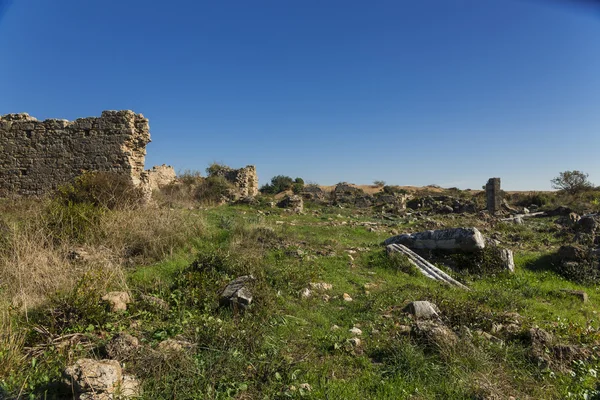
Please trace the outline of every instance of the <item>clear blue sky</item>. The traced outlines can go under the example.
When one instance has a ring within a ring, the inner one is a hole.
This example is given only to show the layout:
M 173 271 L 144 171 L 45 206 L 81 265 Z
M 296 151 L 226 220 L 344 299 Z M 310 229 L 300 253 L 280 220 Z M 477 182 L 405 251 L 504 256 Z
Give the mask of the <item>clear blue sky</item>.
M 0 0 L 0 114 L 26 112 L 40 119 L 97 116 L 105 109 L 130 109 L 149 117 L 153 142 L 148 147 L 146 165 L 169 163 L 178 170 L 203 169 L 214 160 L 235 167 L 256 164 L 262 184 L 278 173 L 328 185 L 343 181 L 368 184 L 375 180 L 404 185 L 436 184 L 478 189 L 492 176 L 502 177 L 504 189 L 550 189 L 550 180 L 561 171 L 577 169 L 590 173 L 590 180 L 600 186 L 600 9 L 597 2 L 546 0 L 424 0 L 415 1 L 293 0 L 144 1 L 138 0 Z

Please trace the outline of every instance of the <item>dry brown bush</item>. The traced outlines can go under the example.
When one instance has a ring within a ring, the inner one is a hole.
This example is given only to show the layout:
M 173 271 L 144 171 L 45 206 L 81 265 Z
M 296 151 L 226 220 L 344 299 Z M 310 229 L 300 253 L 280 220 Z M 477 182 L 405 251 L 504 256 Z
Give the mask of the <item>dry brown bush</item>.
M 0 202 L 1 219 L 0 224 L 0 295 L 3 300 L 24 311 L 40 305 L 55 293 L 69 289 L 85 274 L 94 271 L 105 277 L 99 284 L 104 286 L 100 289 L 112 290 L 126 287 L 122 268 L 123 260 L 139 262 L 154 262 L 169 255 L 203 233 L 204 222 L 201 217 L 186 210 L 174 210 L 155 208 L 144 208 L 113 210 L 102 213 L 100 220 L 82 241 L 56 240 L 56 232 L 51 231 L 44 216 L 49 202 L 44 199 L 36 201 L 20 199 Z M 74 248 L 84 250 L 87 256 L 84 260 L 73 260 L 68 256 Z

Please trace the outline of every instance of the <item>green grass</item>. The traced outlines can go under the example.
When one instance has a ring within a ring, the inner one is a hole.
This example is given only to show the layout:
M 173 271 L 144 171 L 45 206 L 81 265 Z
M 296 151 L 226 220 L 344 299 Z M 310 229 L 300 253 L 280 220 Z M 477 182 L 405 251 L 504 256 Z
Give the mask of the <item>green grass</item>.
M 472 290 L 466 292 L 427 279 L 402 261 L 388 259 L 381 244 L 393 231 L 415 231 L 415 221 L 386 221 L 367 214 L 354 216 L 352 210 L 335 208 L 310 209 L 306 215 L 288 215 L 277 209 L 261 208 L 262 214 L 248 206 L 222 206 L 199 211 L 207 225 L 203 238 L 189 238 L 192 251 L 181 249 L 169 258 L 150 265 L 141 265 L 127 270 L 127 284 L 132 293 L 157 295 L 169 303 L 170 311 L 157 311 L 135 302 L 123 315 L 106 314 L 99 323 L 75 322 L 56 334 L 79 331 L 89 334 L 94 346 L 77 349 L 71 354 L 51 349 L 34 359 L 30 357 L 6 377 L 0 376 L 0 387 L 13 396 L 21 392 L 22 398 L 51 398 L 58 394 L 54 385 L 63 366 L 77 356 L 102 357 L 102 347 L 116 332 L 127 331 L 141 339 L 145 347 L 152 348 L 168 337 L 183 337 L 197 346 L 191 351 L 166 360 L 148 354 L 126 364 L 125 369 L 142 379 L 146 399 L 289 399 L 476 399 L 492 396 L 540 399 L 565 398 L 571 393 L 578 398 L 596 389 L 591 370 L 599 367 L 594 361 L 571 367 L 571 372 L 550 370 L 531 361 L 526 343 L 517 335 L 500 345 L 483 340 L 462 339 L 456 349 L 436 349 L 399 330 L 412 322 L 401 310 L 411 300 L 431 300 L 440 307 L 444 321 L 458 333 L 461 326 L 489 331 L 505 312 L 518 312 L 522 317 L 521 334 L 536 325 L 554 333 L 564 343 L 599 343 L 597 307 L 600 297 L 597 287 L 574 284 L 553 273 L 547 255 L 562 242 L 550 220 L 537 221 L 521 226 L 498 225 L 504 243 L 516 251 L 517 273 L 479 278 L 461 275 Z M 228 281 L 247 272 L 256 275 L 255 300 L 249 310 L 242 313 L 218 307 L 218 293 Z M 33 327 L 46 320 L 15 315 L 20 330 L 28 333 L 29 346 L 41 339 L 31 334 Z M 330 282 L 334 289 L 303 299 L 299 293 L 312 282 Z M 560 289 L 584 289 L 591 299 L 585 305 Z M 361 346 L 353 346 L 349 341 L 353 326 L 362 329 Z M 463 226 L 473 223 L 473 217 L 455 220 L 440 218 L 446 225 Z M 370 232 L 363 222 L 378 222 L 377 231 Z M 353 298 L 351 303 L 342 299 L 345 292 Z M 517 245 L 525 240 L 529 242 L 522 249 Z M 190 267 L 194 260 L 202 260 L 194 267 Z

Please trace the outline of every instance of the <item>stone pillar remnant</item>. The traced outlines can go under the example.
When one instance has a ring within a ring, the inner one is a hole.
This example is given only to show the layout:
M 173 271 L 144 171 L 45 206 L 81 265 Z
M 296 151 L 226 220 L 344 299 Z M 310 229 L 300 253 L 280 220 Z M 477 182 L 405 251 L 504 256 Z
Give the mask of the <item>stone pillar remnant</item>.
M 487 210 L 491 215 L 495 215 L 497 211 L 501 209 L 502 202 L 501 189 L 501 182 L 500 178 L 490 178 L 487 183 L 486 186 Z

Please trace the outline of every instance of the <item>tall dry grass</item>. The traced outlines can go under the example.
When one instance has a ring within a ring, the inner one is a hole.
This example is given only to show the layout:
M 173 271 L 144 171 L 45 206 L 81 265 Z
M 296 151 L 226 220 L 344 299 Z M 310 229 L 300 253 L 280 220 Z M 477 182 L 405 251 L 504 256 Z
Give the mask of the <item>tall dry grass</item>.
M 23 311 L 39 306 L 55 293 L 70 289 L 86 274 L 96 272 L 104 277 L 98 285 L 103 285 L 102 290 L 126 289 L 126 280 L 123 266 L 154 262 L 169 256 L 202 234 L 204 230 L 204 220 L 199 216 L 186 210 L 173 210 L 149 207 L 145 208 L 110 210 L 103 211 L 84 237 L 70 238 L 69 234 L 61 235 L 56 226 L 48 224 L 48 207 L 57 207 L 50 199 L 35 201 L 23 199 L 0 202 L 1 219 L 0 224 L 0 299 Z M 87 255 L 83 260 L 73 260 L 70 256 L 74 249 Z
M 123 258 L 132 258 L 138 262 L 143 263 L 154 262 L 170 256 L 176 251 L 197 238 L 201 237 L 205 230 L 204 219 L 197 213 L 182 209 L 176 210 L 154 207 L 137 209 L 116 210 L 106 214 L 100 221 L 97 234 L 90 244 L 106 247 Z

